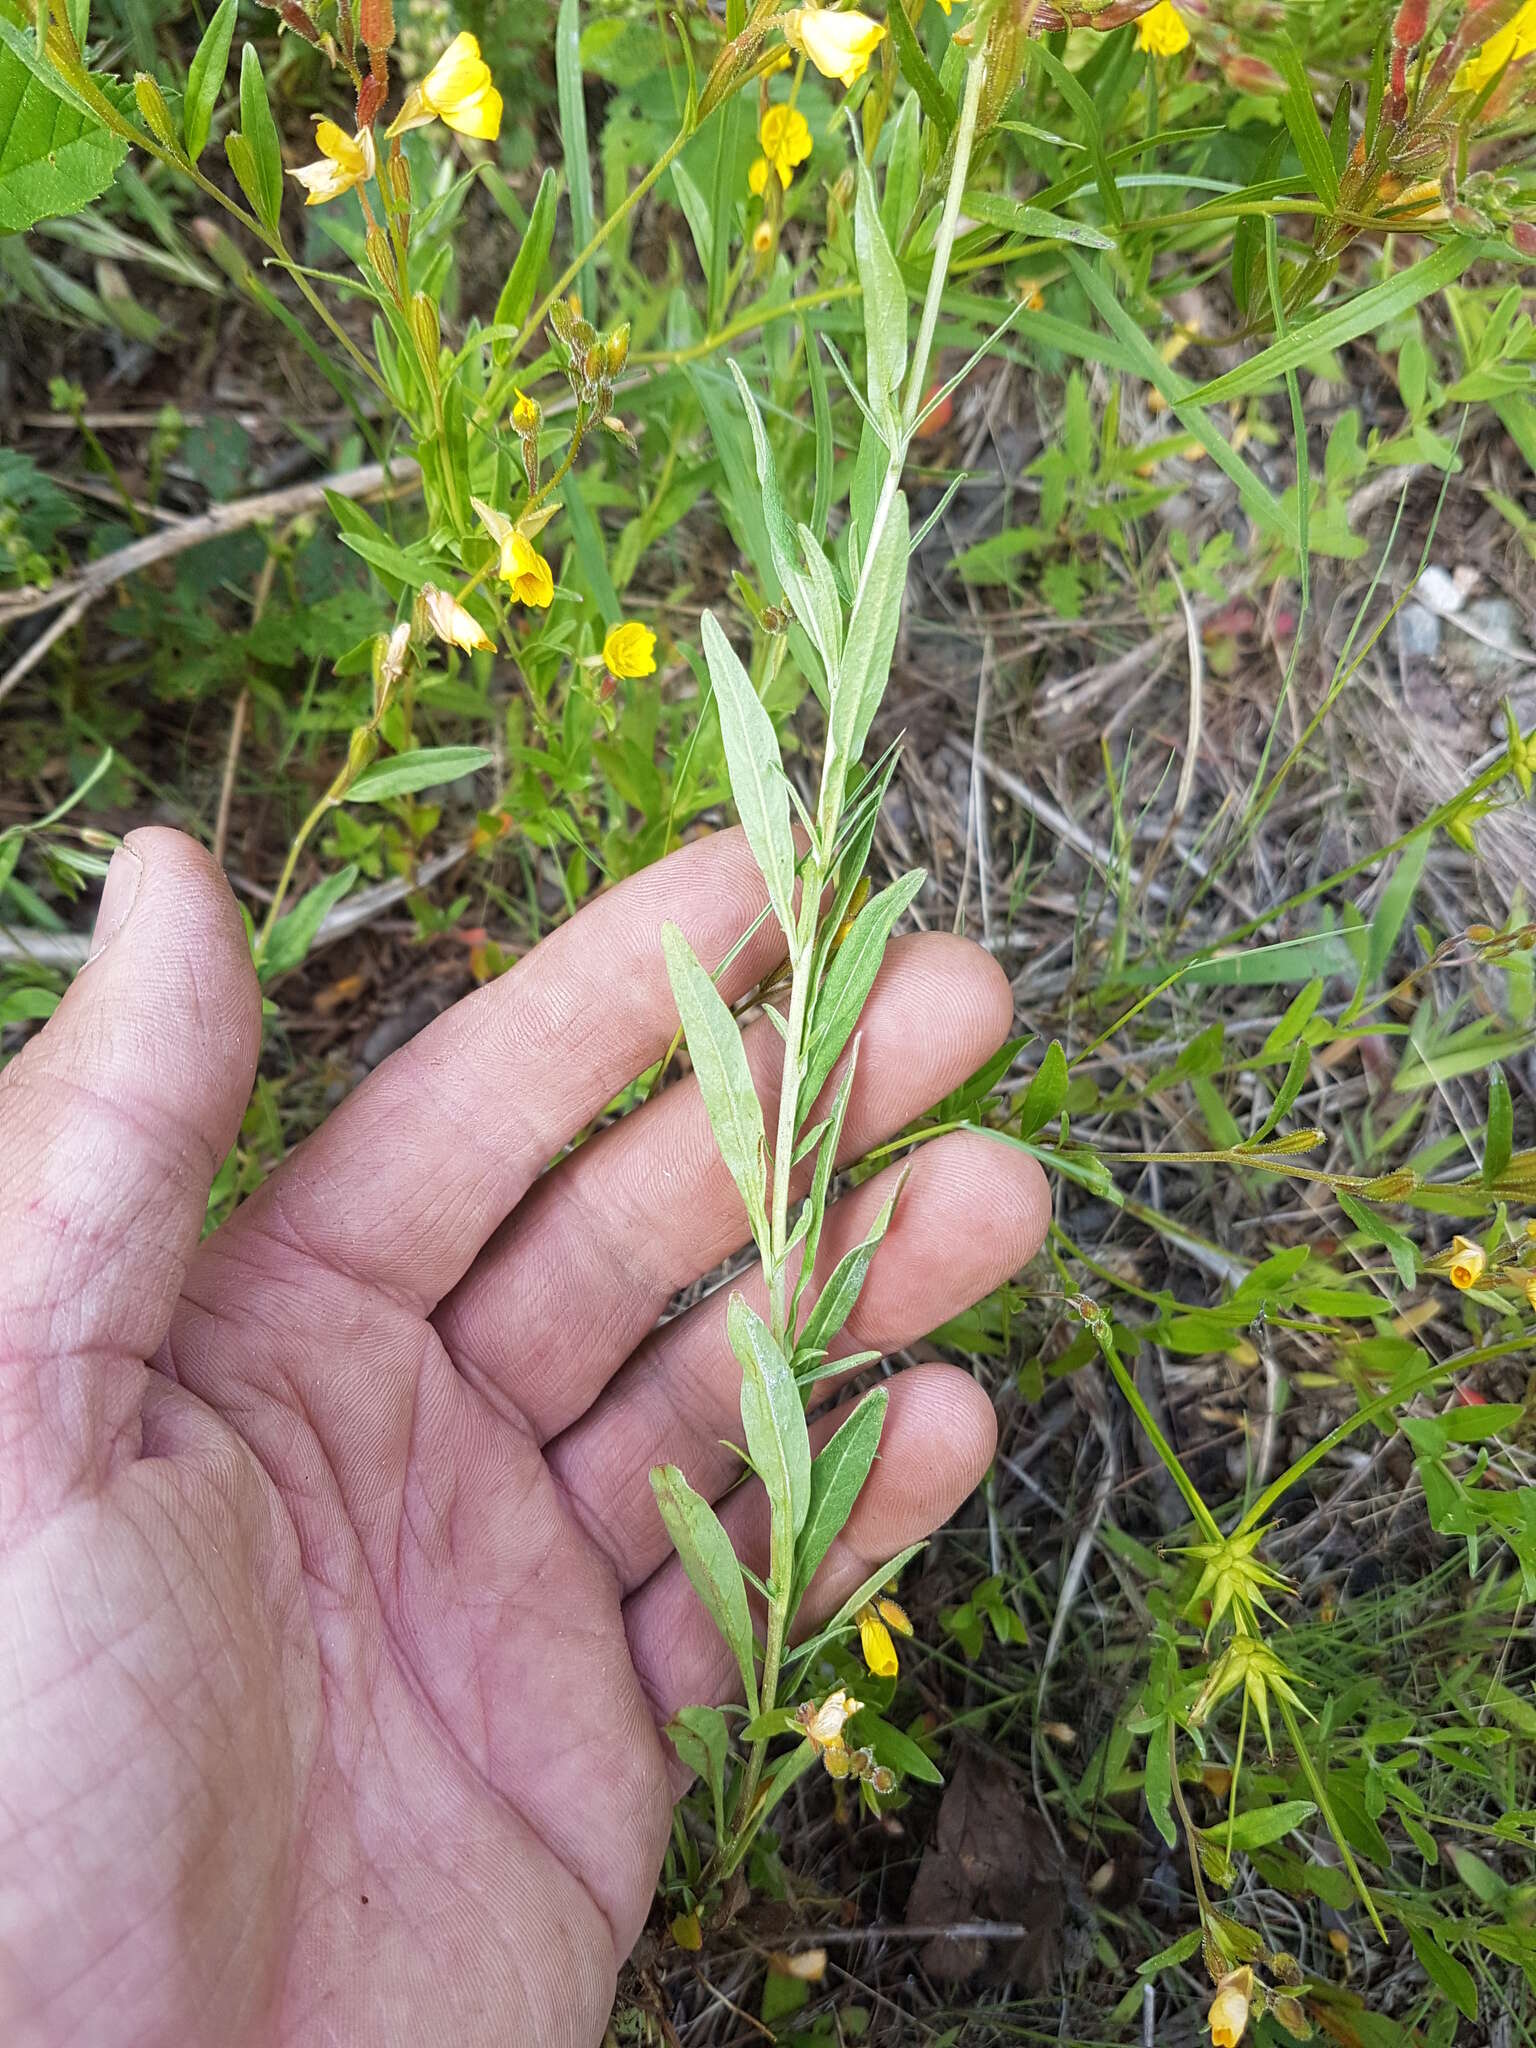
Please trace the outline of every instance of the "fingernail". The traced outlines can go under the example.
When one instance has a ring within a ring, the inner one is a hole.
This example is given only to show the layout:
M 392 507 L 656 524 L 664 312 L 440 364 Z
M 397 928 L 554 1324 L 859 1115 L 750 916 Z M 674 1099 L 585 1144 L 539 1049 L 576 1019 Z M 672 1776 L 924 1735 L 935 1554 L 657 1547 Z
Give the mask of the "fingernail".
M 98 959 L 117 935 L 130 916 L 138 895 L 144 871 L 144 863 L 136 851 L 125 844 L 116 850 L 109 865 L 93 934 L 93 944 L 86 965 Z

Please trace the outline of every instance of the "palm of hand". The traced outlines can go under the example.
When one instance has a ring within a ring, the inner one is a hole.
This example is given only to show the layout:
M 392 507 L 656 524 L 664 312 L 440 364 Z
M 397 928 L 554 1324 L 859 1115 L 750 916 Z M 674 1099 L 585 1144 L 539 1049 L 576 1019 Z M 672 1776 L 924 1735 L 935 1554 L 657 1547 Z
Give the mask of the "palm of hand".
M 728 1257 L 746 1230 L 690 1083 L 605 1131 L 547 1174 L 540 1168 L 664 1047 L 673 1023 L 655 938 L 666 915 L 717 959 L 758 909 L 757 882 L 735 834 L 693 849 L 606 896 L 504 979 L 452 1011 L 365 1084 L 225 1228 L 194 1251 L 208 1180 L 246 1101 L 259 1026 L 242 936 L 224 888 L 189 841 L 147 832 L 116 865 L 101 925 L 127 921 L 0 1085 L 0 1242 L 17 1250 L 0 1273 L 0 1770 L 0 2030 L 9 2042 L 494 2041 L 577 2046 L 599 2035 L 618 1967 L 645 1919 L 681 1774 L 658 1728 L 682 1702 L 730 1695 L 728 1664 L 668 1549 L 646 1483 L 651 1464 L 669 1458 L 711 1499 L 730 1493 L 737 1380 L 723 1337 L 723 1294 L 653 1329 L 671 1295 Z M 924 1148 L 845 1345 L 897 1349 L 1001 1279 L 1034 1248 L 1043 1208 L 1030 1163 L 959 1136 Z M 1008 1027 L 1007 988 L 975 950 L 941 938 L 897 945 L 869 1007 L 847 1149 L 865 1150 L 976 1066 Z M 991 1453 L 991 1411 L 964 1374 L 920 1366 L 895 1377 L 882 1459 L 818 1584 L 823 1608 L 962 1498 Z M 861 1233 L 885 1192 L 875 1180 L 829 1216 L 823 1270 Z M 759 1539 L 760 1502 L 737 1488 L 721 1511 L 749 1558 Z M 737 963 L 732 992 L 750 987 L 772 957 L 759 946 Z M 753 1058 L 767 1091 L 776 1040 L 760 1025 Z

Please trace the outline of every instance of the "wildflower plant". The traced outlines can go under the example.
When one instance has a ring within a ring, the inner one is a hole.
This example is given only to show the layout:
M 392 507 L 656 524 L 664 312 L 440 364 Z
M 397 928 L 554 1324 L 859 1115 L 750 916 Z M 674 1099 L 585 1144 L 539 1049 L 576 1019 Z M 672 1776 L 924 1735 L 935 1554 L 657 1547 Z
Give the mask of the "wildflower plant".
M 777 1121 L 769 1137 L 737 1023 L 704 963 L 674 926 L 664 930 L 665 959 L 688 1049 L 720 1152 L 739 1190 L 758 1250 L 768 1305 L 766 1319 L 734 1293 L 726 1329 L 742 1374 L 744 1461 L 764 1487 L 770 1516 L 769 1562 L 754 1620 L 746 1573 L 712 1507 L 669 1465 L 651 1474 L 658 1505 L 692 1583 L 734 1656 L 748 1713 L 733 1755 L 726 1716 L 707 1704 L 686 1710 L 672 1729 L 681 1756 L 705 1775 L 723 1830 L 696 1894 L 736 1869 L 775 1803 L 818 1758 L 832 1777 L 857 1777 L 869 1798 L 891 1791 L 914 1745 L 843 1689 L 807 1697 L 822 1653 L 857 1629 L 874 1676 L 895 1674 L 891 1629 L 909 1630 L 906 1614 L 883 1589 L 905 1559 L 887 1562 L 804 1642 L 793 1635 L 819 1567 L 848 1519 L 877 1454 L 887 1395 L 867 1392 L 814 1456 L 806 1411 L 885 1234 L 899 1193 L 881 1211 L 863 1242 L 844 1255 L 805 1310 L 859 1049 L 854 1029 L 894 926 L 925 880 L 914 870 L 854 908 L 893 755 L 866 773 L 861 756 L 889 676 L 912 542 L 902 471 L 925 409 L 929 359 L 967 174 L 986 61 L 970 59 L 917 332 L 910 336 L 906 295 L 867 163 L 858 161 L 853 212 L 864 321 L 866 384 L 854 393 L 864 423 L 844 548 L 835 561 L 810 526 L 790 515 L 761 412 L 740 370 L 731 366 L 749 426 L 772 556 L 795 646 L 825 710 L 825 740 L 814 808 L 787 777 L 771 720 L 721 621 L 705 612 L 701 639 L 720 718 L 732 793 L 787 951 Z M 815 54 L 819 19 L 806 13 L 797 32 Z M 810 1187 L 796 1208 L 791 1175 L 808 1162 Z

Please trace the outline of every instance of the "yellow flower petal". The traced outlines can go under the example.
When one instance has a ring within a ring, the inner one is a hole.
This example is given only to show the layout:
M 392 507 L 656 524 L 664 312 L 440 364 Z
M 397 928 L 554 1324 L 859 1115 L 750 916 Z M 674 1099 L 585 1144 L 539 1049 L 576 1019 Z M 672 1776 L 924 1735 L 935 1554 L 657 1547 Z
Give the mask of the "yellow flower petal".
M 878 1615 L 890 1628 L 909 1638 L 913 1633 L 913 1626 L 905 1610 L 892 1598 L 884 1594 L 877 1598 L 873 1604 Z
M 531 399 L 520 389 L 515 389 L 515 400 L 511 413 L 511 425 L 521 435 L 537 431 L 541 422 L 541 410 L 537 402 Z
M 631 621 L 612 627 L 604 640 L 602 658 L 610 673 L 621 679 L 636 679 L 655 673 L 654 649 L 656 644 L 656 634 L 642 623 Z
M 867 68 L 871 56 L 886 34 L 884 25 L 855 10 L 836 12 L 818 6 L 799 9 L 784 18 L 785 35 L 792 45 L 801 50 L 824 76 L 836 79 L 846 87 L 854 84 Z
M 1157 0 L 1157 4 L 1139 18 L 1137 28 L 1137 43 L 1140 50 L 1162 57 L 1177 55 L 1188 45 L 1190 38 L 1187 26 L 1171 0 Z
M 421 598 L 431 630 L 445 643 L 467 651 L 491 650 L 493 643 L 473 615 L 448 592 L 430 583 L 422 587 Z
M 864 1659 L 872 1675 L 881 1678 L 894 1678 L 898 1672 L 898 1659 L 889 1629 L 872 1605 L 864 1605 L 856 1615 Z
M 1236 2048 L 1247 2025 L 1254 1979 L 1252 1969 L 1245 1966 L 1221 1978 L 1208 2013 L 1212 2048 Z
M 321 204 L 340 196 L 373 176 L 376 168 L 376 154 L 371 130 L 365 129 L 351 137 L 334 122 L 322 119 L 317 123 L 314 140 L 323 154 L 317 162 L 296 168 L 288 173 L 305 187 L 307 205 Z
M 425 78 L 408 94 L 400 112 L 385 133 L 391 137 L 438 118 L 458 133 L 493 140 L 498 133 L 504 104 L 473 35 L 463 32 L 456 36 Z
M 516 601 L 533 608 L 545 609 L 551 604 L 553 593 L 553 578 L 549 564 L 520 530 L 514 528 L 502 543 L 499 574 L 508 582 Z
M 770 170 L 770 166 L 767 157 L 758 157 L 750 165 L 748 175 L 749 190 L 755 196 L 761 197 L 765 190 Z
M 1486 1255 L 1480 1245 L 1460 1235 L 1453 1237 L 1452 1255 L 1449 1276 L 1454 1287 L 1462 1291 L 1475 1287 L 1486 1267 Z

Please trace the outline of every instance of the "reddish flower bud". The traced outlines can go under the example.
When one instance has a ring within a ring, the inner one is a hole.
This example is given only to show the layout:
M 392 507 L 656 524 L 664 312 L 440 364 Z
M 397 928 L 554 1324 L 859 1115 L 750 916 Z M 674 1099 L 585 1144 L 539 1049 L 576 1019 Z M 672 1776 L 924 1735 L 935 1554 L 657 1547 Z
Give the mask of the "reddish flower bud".
M 1508 234 L 1512 245 L 1518 253 L 1530 260 L 1536 260 L 1536 225 L 1522 221 L 1513 224 Z
M 319 34 L 312 22 L 295 0 L 281 0 L 279 11 L 283 23 L 291 30 L 312 44 L 318 44 Z
M 374 70 L 364 76 L 357 95 L 356 126 L 359 131 L 372 125 L 377 118 L 388 96 L 388 77 L 380 78 Z
M 360 0 L 359 25 L 361 40 L 370 53 L 386 51 L 392 46 L 395 38 L 395 28 L 392 0 Z M 1406 0 L 1406 4 L 1412 5 L 1414 0 Z
M 1414 49 L 1423 39 L 1427 24 L 1428 0 L 1403 0 L 1393 27 L 1393 44 L 1404 51 Z

